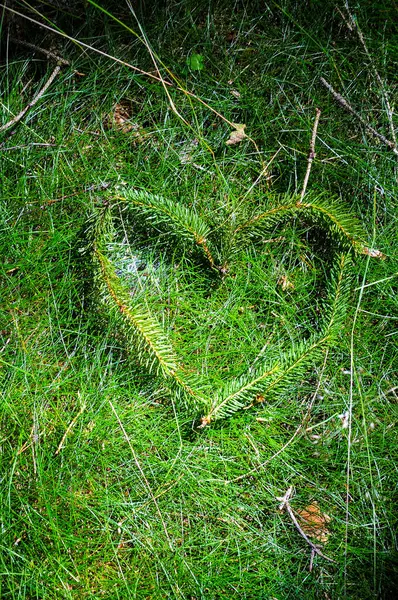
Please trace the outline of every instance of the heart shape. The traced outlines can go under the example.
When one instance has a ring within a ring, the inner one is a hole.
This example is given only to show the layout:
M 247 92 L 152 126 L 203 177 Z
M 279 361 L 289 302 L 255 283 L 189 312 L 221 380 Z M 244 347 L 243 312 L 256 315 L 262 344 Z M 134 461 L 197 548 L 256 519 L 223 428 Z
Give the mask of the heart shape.
M 200 271 L 205 264 L 205 272 L 223 284 L 230 276 L 230 265 L 243 250 L 257 247 L 266 233 L 280 223 L 301 215 L 316 224 L 339 241 L 340 248 L 366 254 L 370 253 L 364 242 L 365 235 L 359 224 L 349 213 L 341 203 L 326 197 L 306 197 L 304 201 L 294 196 L 285 196 L 268 201 L 264 206 L 258 206 L 252 215 L 240 220 L 223 235 L 222 230 L 213 231 L 204 219 L 182 204 L 143 191 L 131 190 L 115 198 L 94 214 L 89 226 L 92 253 L 96 274 L 95 280 L 102 298 L 118 318 L 126 338 L 135 350 L 136 356 L 143 367 L 161 377 L 167 387 L 169 394 L 202 415 L 201 426 L 231 415 L 239 409 L 247 408 L 284 393 L 291 385 L 293 379 L 302 378 L 306 370 L 333 340 L 344 317 L 349 286 L 346 274 L 350 260 L 349 251 L 336 256 L 328 287 L 328 301 L 322 305 L 324 316 L 320 330 L 275 356 L 264 358 L 259 355 L 245 373 L 234 377 L 214 391 L 210 391 L 203 375 L 189 371 L 174 350 L 169 335 L 150 311 L 148 299 L 154 291 L 144 284 L 139 273 L 143 261 L 139 254 L 129 258 L 130 282 L 126 277 L 120 256 L 115 251 L 116 220 L 114 213 L 118 211 L 119 217 L 134 216 L 134 223 L 141 223 L 146 231 L 167 232 L 168 239 Z M 152 261 L 152 270 L 163 266 Z M 126 241 L 118 248 L 126 247 Z

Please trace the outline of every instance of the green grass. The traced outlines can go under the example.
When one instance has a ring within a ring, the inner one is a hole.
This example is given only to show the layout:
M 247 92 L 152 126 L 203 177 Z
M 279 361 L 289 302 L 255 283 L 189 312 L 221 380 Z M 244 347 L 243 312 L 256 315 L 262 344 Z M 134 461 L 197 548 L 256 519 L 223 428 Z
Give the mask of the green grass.
M 0 598 L 15 600 L 165 598 L 198 599 L 393 598 L 398 579 L 396 489 L 397 353 L 397 157 L 363 130 L 359 122 L 335 103 L 318 81 L 322 75 L 374 126 L 389 138 L 389 122 L 381 90 L 355 33 L 349 33 L 330 2 L 301 8 L 292 3 L 229 3 L 172 2 L 158 11 L 147 7 L 141 21 L 154 50 L 184 85 L 232 123 L 245 123 L 250 140 L 226 147 L 231 128 L 208 108 L 173 88 L 168 93 L 189 127 L 175 113 L 161 85 L 95 54 L 83 55 L 69 43 L 61 50 L 83 77 L 66 68 L 19 124 L 0 134 L 1 171 L 0 244 L 1 263 L 0 354 L 1 418 L 0 441 Z M 208 394 L 245 373 L 263 357 L 274 360 L 293 344 L 319 331 L 330 272 L 340 247 L 338 241 L 302 217 L 283 222 L 267 235 L 231 254 L 229 242 L 237 220 L 251 217 L 272 195 L 301 192 L 316 106 L 322 111 L 308 193 L 339 197 L 364 227 L 367 245 L 385 253 L 385 260 L 359 255 L 355 257 L 347 313 L 336 343 L 281 395 L 200 430 L 195 412 L 172 401 L 160 379 L 141 367 L 118 325 L 94 292 L 91 269 L 81 258 L 88 218 L 112 197 L 122 196 L 130 187 L 161 195 L 193 210 L 209 224 L 216 242 L 223 231 L 220 254 L 232 257 L 225 278 L 209 269 L 204 258 L 172 245 L 163 231 L 141 226 L 124 211 L 115 216 L 118 234 L 110 251 L 122 276 L 163 325 L 188 373 L 198 373 Z M 392 106 L 398 102 L 393 65 L 398 45 L 393 6 L 364 2 L 356 14 Z M 34 60 L 19 48 L 0 65 L 1 124 L 20 111 L 46 81 L 52 68 L 37 54 Z M 87 24 L 79 29 L 79 38 L 148 71 L 154 67 L 145 47 L 114 21 L 91 7 Z M 316 502 L 331 519 L 323 551 L 334 563 L 316 557 L 310 573 L 311 550 L 277 500 L 292 486 L 296 492 L 290 503 L 296 511 Z M 126 102 L 140 135 L 122 132 L 108 119 L 116 103 Z M 202 71 L 187 71 L 185 59 L 193 53 L 204 55 Z M 137 31 L 137 24 L 124 7 L 113 14 Z M 136 255 L 144 268 L 133 276 L 126 271 Z M 352 415 L 349 428 L 343 427 L 345 411 Z M 275 155 L 266 175 L 259 176 Z

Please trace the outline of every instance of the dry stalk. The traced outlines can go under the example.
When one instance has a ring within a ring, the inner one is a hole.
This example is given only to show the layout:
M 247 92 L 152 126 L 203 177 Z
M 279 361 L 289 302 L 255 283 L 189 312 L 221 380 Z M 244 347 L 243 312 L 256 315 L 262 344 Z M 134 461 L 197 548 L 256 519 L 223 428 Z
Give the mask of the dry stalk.
M 28 42 L 16 38 L 10 37 L 10 41 L 16 44 L 22 45 L 35 51 L 44 54 L 46 57 L 55 61 L 60 65 L 69 66 L 70 62 L 54 53 L 46 49 L 40 47 Z
M 335 91 L 333 87 L 321 76 L 320 81 L 332 95 L 336 101 L 341 107 L 345 109 L 358 119 L 359 122 L 375 137 L 381 141 L 386 145 L 398 156 L 398 149 L 395 143 L 387 138 L 382 134 L 381 134 L 364 120 L 361 116 L 348 102 L 342 95 Z
M 312 570 L 313 564 L 313 559 L 315 554 L 317 554 L 326 560 L 330 562 L 336 563 L 337 562 L 328 557 L 320 550 L 318 546 L 313 543 L 303 530 L 298 522 L 289 502 L 294 488 L 290 486 L 283 497 L 277 498 L 280 502 L 279 509 L 281 511 L 286 510 L 296 528 L 305 541 L 308 543 L 311 548 L 311 552 L 310 571 Z
M 313 127 L 311 140 L 310 145 L 310 150 L 308 155 L 308 159 L 307 168 L 304 180 L 299 204 L 301 203 L 305 195 L 308 183 L 313 162 L 316 156 L 315 150 L 315 146 L 318 126 L 321 113 L 320 109 L 318 107 L 316 110 L 316 115 Z
M 0 127 L 0 132 L 8 129 L 19 122 L 28 111 L 31 108 L 35 105 L 44 94 L 60 71 L 61 68 L 58 64 L 54 69 L 49 78 L 45 84 L 31 102 L 17 115 L 12 119 L 5 124 Z
M 86 404 L 84 403 L 83 403 L 79 411 L 76 415 L 72 420 L 66 430 L 54 454 L 55 456 L 58 455 L 63 448 L 66 439 L 69 434 L 74 427 L 78 419 L 82 414 L 86 408 Z
M 58 144 L 46 143 L 32 143 L 23 145 L 8 147 L 4 147 L 4 143 L 3 141 L 0 145 L 0 150 L 4 152 L 7 151 L 17 150 L 35 147 L 56 147 L 57 145 Z
M 390 105 L 387 93 L 385 88 L 385 84 L 376 68 L 373 60 L 368 48 L 363 34 L 349 9 L 348 2 L 345 2 L 345 9 L 349 18 L 347 19 L 343 12 L 337 7 L 337 9 L 344 21 L 347 27 L 351 31 L 355 31 L 363 48 L 368 59 L 374 75 L 380 86 L 380 89 L 386 106 L 391 135 L 393 141 L 396 147 L 397 146 L 397 142 L 393 120 L 393 112 Z

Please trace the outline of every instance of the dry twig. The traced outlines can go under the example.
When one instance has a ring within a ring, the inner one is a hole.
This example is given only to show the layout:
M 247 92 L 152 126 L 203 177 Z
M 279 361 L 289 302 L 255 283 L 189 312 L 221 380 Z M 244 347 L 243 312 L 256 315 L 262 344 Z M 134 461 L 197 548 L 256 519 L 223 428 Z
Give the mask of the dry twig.
M 398 149 L 393 141 L 389 140 L 382 134 L 381 134 L 364 120 L 361 116 L 348 102 L 342 95 L 335 91 L 333 87 L 321 76 L 320 81 L 332 95 L 336 101 L 341 106 L 349 112 L 358 119 L 361 124 L 375 137 L 381 141 L 386 145 L 398 156 Z
M 313 558 L 316 553 L 323 558 L 331 562 L 335 563 L 336 561 L 324 555 L 317 545 L 313 543 L 300 526 L 292 509 L 289 502 L 294 488 L 290 486 L 284 496 L 277 499 L 281 502 L 279 506 L 280 511 L 286 510 L 288 513 L 293 523 L 300 534 L 309 545 L 311 548 L 311 552 L 310 571 L 312 570 L 313 564 Z
M 300 198 L 300 203 L 301 203 L 305 195 L 313 162 L 316 156 L 315 150 L 315 146 L 318 126 L 321 113 L 320 109 L 318 107 L 316 110 L 316 115 L 314 123 L 310 145 L 310 150 L 308 156 L 308 161 L 307 168 L 303 184 L 303 186 Z
M 345 7 L 348 17 L 348 19 L 341 10 L 337 6 L 337 9 L 344 21 L 347 27 L 351 31 L 355 31 L 358 37 L 368 59 L 374 75 L 380 86 L 381 91 L 386 107 L 388 120 L 390 126 L 391 136 L 395 146 L 397 146 L 397 142 L 393 120 L 393 112 L 390 105 L 384 82 L 378 72 L 368 48 L 362 32 L 359 27 L 357 22 L 349 10 L 348 2 L 346 2 Z
M 32 143 L 23 145 L 8 147 L 2 147 L 4 146 L 4 142 L 0 144 L 0 150 L 4 152 L 7 151 L 17 150 L 30 148 L 35 147 L 56 147 L 57 145 L 58 144 L 46 143 Z
M 56 61 L 60 65 L 69 66 L 70 62 L 65 59 L 46 49 L 37 46 L 29 42 L 22 40 L 16 38 L 10 37 L 10 41 L 16 44 L 22 45 L 35 51 L 44 54 L 48 58 Z
M 56 77 L 61 69 L 61 68 L 58 64 L 54 69 L 49 78 L 45 84 L 31 102 L 17 115 L 12 119 L 0 127 L 0 132 L 8 129 L 20 121 L 30 108 L 32 108 L 44 94 Z

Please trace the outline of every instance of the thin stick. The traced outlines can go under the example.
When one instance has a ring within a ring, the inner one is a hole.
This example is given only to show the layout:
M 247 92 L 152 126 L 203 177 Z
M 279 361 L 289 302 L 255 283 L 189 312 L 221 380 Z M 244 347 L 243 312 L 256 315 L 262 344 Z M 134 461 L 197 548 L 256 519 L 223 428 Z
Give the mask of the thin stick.
M 0 7 L 29 21 L 37 25 L 71 41 L 81 47 L 86 48 L 114 61 L 127 67 L 139 73 L 147 76 L 158 81 L 160 81 L 157 76 L 138 68 L 131 64 L 106 53 L 90 45 L 76 39 L 61 31 L 51 27 L 17 11 L 0 3 Z M 165 84 L 171 86 L 172 84 L 166 81 Z
M 259 469 L 264 467 L 285 450 L 293 441 L 302 430 L 302 425 L 301 423 L 289 440 L 275 453 L 269 458 L 265 461 L 249 471 L 244 474 L 237 477 L 231 480 L 226 480 L 224 484 L 236 483 L 234 482 L 240 481 L 249 476 L 253 474 L 258 472 Z
M 300 198 L 300 203 L 301 203 L 305 195 L 313 162 L 316 156 L 315 150 L 315 146 L 318 126 L 321 113 L 320 109 L 318 107 L 316 110 L 316 115 L 314 123 L 310 145 L 310 150 L 308 155 L 308 159 L 307 168 L 303 184 L 303 186 Z
M 150 56 L 153 63 L 159 79 L 161 82 L 165 93 L 169 101 L 172 110 L 176 115 L 179 118 L 187 125 L 189 125 L 188 123 L 180 113 L 177 109 L 172 98 L 171 98 L 168 88 L 167 90 L 166 82 L 162 76 L 159 69 L 156 59 L 149 43 L 138 19 L 131 3 L 129 0 L 127 0 L 127 4 L 134 17 L 136 20 L 142 36 L 142 41 L 146 48 Z
M 386 145 L 398 156 L 398 151 L 397 147 L 394 142 L 388 139 L 382 134 L 381 134 L 365 121 L 361 116 L 347 101 L 344 97 L 334 90 L 334 88 L 321 76 L 320 81 L 328 90 L 332 95 L 336 101 L 341 106 L 349 112 L 358 119 L 361 124 L 375 137 L 381 141 Z
M 309 572 L 312 572 L 313 568 L 313 563 L 316 552 L 315 551 L 312 547 L 311 549 L 311 555 L 310 559 Z
M 317 554 L 326 560 L 330 562 L 336 563 L 337 562 L 323 554 L 319 547 L 315 545 L 305 533 L 299 524 L 289 502 L 293 489 L 292 485 L 288 489 L 284 496 L 280 498 L 276 498 L 281 502 L 279 506 L 280 511 L 286 510 L 288 513 L 293 523 L 300 534 L 309 545 L 311 548 L 311 557 L 310 570 L 312 570 L 313 554 Z
M 49 78 L 45 84 L 31 102 L 17 115 L 7 123 L 0 127 L 0 132 L 8 129 L 20 121 L 30 108 L 32 108 L 44 94 L 60 71 L 61 68 L 58 64 L 54 69 Z
M 70 62 L 63 58 L 50 51 L 23 40 L 20 40 L 16 38 L 10 37 L 10 41 L 17 44 L 22 45 L 40 53 L 44 54 L 48 58 L 55 60 L 59 65 L 69 66 Z
M 75 417 L 72 420 L 66 430 L 59 444 L 57 449 L 54 454 L 55 456 L 59 454 L 62 449 L 63 449 L 65 441 L 71 430 L 72 430 L 76 423 L 78 419 L 82 414 L 86 408 L 86 404 L 84 403 L 83 403 L 79 411 Z
M 385 102 L 390 129 L 393 142 L 397 147 L 397 142 L 393 120 L 393 112 L 390 105 L 387 93 L 385 89 L 385 84 L 377 70 L 364 38 L 363 34 L 349 9 L 347 0 L 345 3 L 345 9 L 348 16 L 348 21 L 342 11 L 337 6 L 337 9 L 350 31 L 355 30 L 360 41 L 363 47 L 370 64 L 375 77 L 380 85 L 381 92 Z
M 32 143 L 24 145 L 9 147 L 3 147 L 4 141 L 0 146 L 0 150 L 4 152 L 7 151 L 31 148 L 32 147 L 57 147 L 57 144 L 45 143 Z

